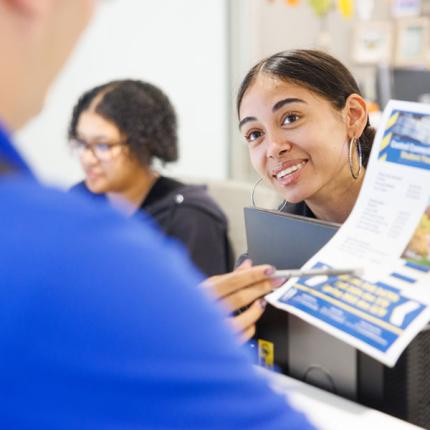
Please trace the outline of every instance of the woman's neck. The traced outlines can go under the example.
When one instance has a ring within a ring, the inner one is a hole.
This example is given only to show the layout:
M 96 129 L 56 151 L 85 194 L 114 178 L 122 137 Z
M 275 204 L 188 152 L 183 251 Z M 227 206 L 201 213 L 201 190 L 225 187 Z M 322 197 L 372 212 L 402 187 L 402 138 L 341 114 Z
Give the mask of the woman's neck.
M 106 195 L 111 205 L 130 215 L 137 211 L 149 193 L 154 184 L 159 177 L 159 173 L 149 168 L 145 169 L 142 169 L 133 177 L 133 181 L 124 190 L 117 192 L 108 192 Z
M 350 176 L 350 180 L 345 181 L 341 184 L 337 183 L 335 188 L 328 190 L 313 198 L 305 200 L 306 203 L 317 218 L 322 220 L 339 223 L 343 223 L 349 216 L 357 200 L 365 174 L 365 170 L 362 168 L 359 178 L 355 180 Z

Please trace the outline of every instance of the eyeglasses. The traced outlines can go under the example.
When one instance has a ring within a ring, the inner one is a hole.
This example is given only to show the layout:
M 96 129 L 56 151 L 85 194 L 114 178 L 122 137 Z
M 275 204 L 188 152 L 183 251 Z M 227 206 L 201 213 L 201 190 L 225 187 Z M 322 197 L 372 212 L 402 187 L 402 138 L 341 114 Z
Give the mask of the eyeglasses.
M 93 143 L 87 142 L 81 139 L 75 138 L 76 139 L 71 139 L 70 144 L 73 153 L 80 157 L 84 154 L 85 151 L 90 151 L 94 157 L 100 161 L 110 161 L 120 153 L 121 147 L 125 145 L 121 142 L 112 143 L 110 142 L 99 142 Z

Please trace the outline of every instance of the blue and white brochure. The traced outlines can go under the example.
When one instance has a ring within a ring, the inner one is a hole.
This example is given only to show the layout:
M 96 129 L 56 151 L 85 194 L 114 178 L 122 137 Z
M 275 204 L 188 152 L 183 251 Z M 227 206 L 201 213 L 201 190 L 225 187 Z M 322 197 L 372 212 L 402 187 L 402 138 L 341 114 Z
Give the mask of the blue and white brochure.
M 357 201 L 351 214 L 333 238 L 314 256 L 305 264 L 304 268 L 326 267 L 339 269 L 348 267 L 359 267 L 364 270 L 359 277 L 349 275 L 292 279 L 266 298 L 271 304 L 297 316 L 389 366 L 394 366 L 401 353 L 430 320 L 430 105 L 396 101 L 390 101 L 385 110 L 376 135 L 365 178 Z

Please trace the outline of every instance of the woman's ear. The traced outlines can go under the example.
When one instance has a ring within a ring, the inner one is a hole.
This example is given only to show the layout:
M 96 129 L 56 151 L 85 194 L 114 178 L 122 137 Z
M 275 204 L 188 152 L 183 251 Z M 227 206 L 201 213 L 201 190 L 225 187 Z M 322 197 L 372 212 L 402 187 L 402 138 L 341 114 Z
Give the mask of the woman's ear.
M 356 138 L 360 137 L 367 123 L 368 119 L 368 111 L 366 101 L 359 95 L 354 93 L 350 95 L 347 99 L 344 110 L 344 115 L 348 132 L 348 138 Z
M 34 16 L 32 15 L 43 13 L 53 0 L 4 0 L 9 8 L 13 9 L 17 12 L 24 16 Z

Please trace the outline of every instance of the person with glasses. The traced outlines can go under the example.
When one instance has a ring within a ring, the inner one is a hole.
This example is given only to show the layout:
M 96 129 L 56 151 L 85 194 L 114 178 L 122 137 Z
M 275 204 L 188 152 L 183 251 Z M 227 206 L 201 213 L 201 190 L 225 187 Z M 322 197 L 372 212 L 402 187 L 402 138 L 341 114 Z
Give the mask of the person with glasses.
M 167 96 L 157 87 L 149 83 L 137 80 L 119 80 L 100 85 L 85 92 L 74 107 L 69 129 L 70 145 L 78 157 L 85 174 L 85 180 L 74 187 L 73 191 L 80 191 L 93 198 L 104 200 L 134 216 L 142 211 L 151 216 L 166 234 L 179 240 L 185 245 L 194 263 L 208 276 L 229 272 L 233 265 L 233 256 L 227 233 L 227 220 L 221 209 L 208 195 L 203 186 L 192 186 L 162 175 L 152 166 L 155 159 L 165 163 L 178 160 L 177 120 L 175 111 Z

